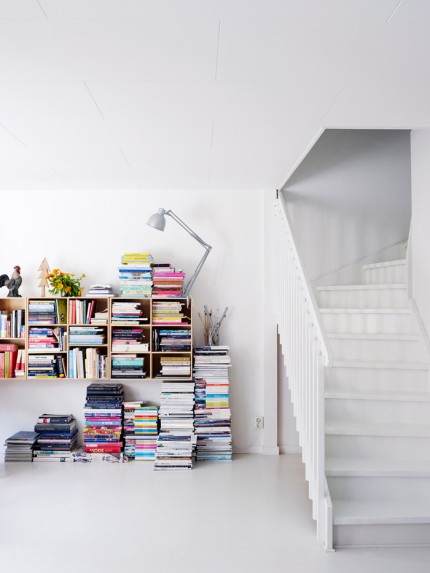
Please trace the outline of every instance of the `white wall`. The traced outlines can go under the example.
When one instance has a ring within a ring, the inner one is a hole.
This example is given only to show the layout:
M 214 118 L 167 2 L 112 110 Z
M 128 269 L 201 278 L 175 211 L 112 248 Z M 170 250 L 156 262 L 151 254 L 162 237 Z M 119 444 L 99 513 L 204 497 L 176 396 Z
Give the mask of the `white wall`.
M 326 130 L 283 188 L 302 258 L 310 280 L 314 281 L 403 240 L 408 237 L 411 209 L 410 186 L 410 150 L 409 131 L 362 130 Z
M 412 293 L 428 335 L 430 331 L 430 262 L 429 255 L 430 231 L 430 130 L 412 130 L 411 135 L 412 213 L 412 238 L 411 242 L 412 272 Z
M 45 256 L 52 267 L 78 274 L 87 273 L 86 285 L 108 282 L 117 285 L 117 269 L 122 252 L 148 250 L 158 262 L 170 262 L 191 273 L 203 253 L 201 247 L 171 220 L 167 221 L 166 230 L 163 234 L 147 226 L 145 221 L 159 207 L 171 208 L 206 241 L 213 245 L 213 249 L 192 291 L 195 309 L 201 311 L 205 303 L 213 310 L 229 306 L 230 310 L 222 328 L 221 343 L 230 345 L 233 364 L 231 371 L 231 398 L 234 446 L 236 450 L 260 450 L 262 442 L 262 432 L 254 428 L 254 417 L 262 414 L 264 369 L 262 349 L 263 341 L 263 192 L 150 191 L 145 190 L 110 194 L 94 191 L 1 192 L 0 197 L 0 273 L 11 273 L 14 265 L 19 264 L 22 270 L 24 296 L 39 296 L 37 267 Z M 19 429 L 31 429 L 39 415 L 45 412 L 72 412 L 78 419 L 82 428 L 82 411 L 87 383 L 68 381 L 13 381 L 0 382 L 0 441 Z M 126 382 L 126 399 L 159 399 L 160 382 Z M 202 342 L 201 327 L 195 314 L 196 342 Z M 7 289 L 1 289 L 1 296 L 7 296 Z

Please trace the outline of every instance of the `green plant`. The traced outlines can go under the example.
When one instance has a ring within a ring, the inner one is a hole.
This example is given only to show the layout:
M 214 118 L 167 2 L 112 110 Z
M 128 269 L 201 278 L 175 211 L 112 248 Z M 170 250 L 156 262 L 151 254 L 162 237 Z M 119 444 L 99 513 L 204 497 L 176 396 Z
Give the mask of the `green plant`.
M 79 278 L 75 278 L 75 274 L 62 272 L 58 269 L 54 269 L 51 273 L 44 277 L 49 280 L 50 286 L 49 293 L 55 295 L 60 295 L 68 297 L 72 297 L 81 296 L 84 289 L 81 285 L 81 280 L 87 276 L 83 273 Z

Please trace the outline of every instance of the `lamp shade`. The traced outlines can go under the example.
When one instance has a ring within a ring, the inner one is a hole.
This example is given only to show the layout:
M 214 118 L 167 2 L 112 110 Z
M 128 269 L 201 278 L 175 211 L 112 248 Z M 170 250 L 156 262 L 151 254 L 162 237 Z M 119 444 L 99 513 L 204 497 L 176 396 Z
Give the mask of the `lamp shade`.
M 157 213 L 155 213 L 148 219 L 147 224 L 148 225 L 158 230 L 163 231 L 164 231 L 166 223 L 165 214 L 166 213 L 165 209 L 161 208 L 159 209 L 158 209 Z

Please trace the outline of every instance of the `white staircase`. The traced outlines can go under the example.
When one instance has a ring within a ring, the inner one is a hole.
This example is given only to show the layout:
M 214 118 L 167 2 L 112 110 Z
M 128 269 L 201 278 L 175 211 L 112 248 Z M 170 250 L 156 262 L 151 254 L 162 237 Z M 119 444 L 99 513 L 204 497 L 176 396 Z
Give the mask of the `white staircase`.
M 405 259 L 363 266 L 363 285 L 317 286 L 320 311 L 326 330 L 333 357 L 333 365 L 325 370 L 325 432 L 326 476 L 333 507 L 333 546 L 361 545 L 373 546 L 430 544 L 430 398 L 428 377 L 429 357 L 414 314 L 409 306 Z

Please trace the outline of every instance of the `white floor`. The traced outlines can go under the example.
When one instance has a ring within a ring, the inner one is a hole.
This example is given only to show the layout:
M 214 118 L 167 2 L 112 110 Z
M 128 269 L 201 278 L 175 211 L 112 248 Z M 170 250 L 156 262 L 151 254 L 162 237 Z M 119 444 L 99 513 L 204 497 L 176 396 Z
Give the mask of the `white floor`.
M 118 464 L 0 464 L 0 571 L 6 573 L 52 573 L 88 573 L 133 571 L 165 573 L 267 573 L 271 572 L 306 573 L 430 573 L 430 548 L 368 549 L 346 549 L 333 553 L 324 553 L 316 543 L 302 465 L 297 455 L 285 455 L 278 457 L 241 455 L 230 464 L 200 464 L 190 473 L 155 473 L 146 463 Z

